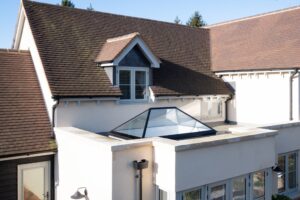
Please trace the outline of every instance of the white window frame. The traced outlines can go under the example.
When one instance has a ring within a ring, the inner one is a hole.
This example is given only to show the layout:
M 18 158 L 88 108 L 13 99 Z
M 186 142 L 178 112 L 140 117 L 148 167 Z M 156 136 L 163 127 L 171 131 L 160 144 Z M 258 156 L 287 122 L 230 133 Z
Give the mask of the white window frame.
M 134 67 L 122 66 L 118 66 L 116 69 L 116 82 L 119 87 L 120 70 L 121 71 L 130 71 L 130 99 L 120 99 L 121 102 L 144 102 L 148 100 L 149 96 L 149 68 L 147 67 L 138 67 L 140 66 Z M 145 72 L 146 76 L 146 93 L 144 97 L 144 99 L 136 99 L 135 97 L 136 93 L 135 88 L 135 76 L 137 71 L 141 71 Z
M 264 169 L 240 176 L 234 177 L 231 178 L 223 181 L 217 182 L 199 187 L 197 187 L 179 192 L 177 194 L 176 200 L 182 200 L 183 198 L 183 193 L 186 192 L 193 191 L 199 189 L 201 189 L 202 193 L 201 196 L 201 200 L 210 200 L 210 198 L 211 188 L 220 185 L 225 184 L 226 186 L 226 199 L 232 199 L 233 195 L 232 193 L 233 185 L 233 180 L 237 178 L 244 178 L 246 181 L 246 200 L 253 200 L 253 174 L 257 172 L 264 172 L 265 174 L 265 183 L 264 188 L 265 192 L 264 196 L 265 200 L 272 197 L 271 196 L 270 185 L 272 185 L 272 178 L 271 173 L 272 175 L 272 171 L 269 167 L 268 169 Z
M 285 191 L 283 192 L 277 193 L 287 195 L 297 191 L 298 189 L 298 167 L 299 169 L 298 162 L 298 151 L 293 151 L 291 152 L 284 153 L 282 154 L 278 154 L 278 158 L 277 158 L 278 160 L 279 156 L 285 156 L 285 173 L 284 171 L 285 175 Z M 288 162 L 288 156 L 292 154 L 295 154 L 296 156 L 296 187 L 292 189 L 289 188 L 288 185 L 289 178 L 288 173 L 289 175 Z M 277 184 L 278 182 L 278 178 L 276 182 Z M 278 192 L 278 187 L 277 190 Z
M 207 194 L 207 199 L 210 200 L 211 198 L 210 199 L 211 190 L 212 188 L 220 185 L 225 185 L 225 199 L 230 199 L 229 196 L 231 192 L 231 188 L 230 185 L 231 179 L 227 180 L 215 183 L 208 185 Z
M 30 163 L 26 164 L 22 164 L 18 165 L 18 178 L 17 176 L 18 182 L 18 200 L 23 200 L 23 192 L 22 188 L 23 184 L 23 171 L 27 169 L 31 169 L 43 167 L 45 170 L 44 175 L 46 176 L 44 177 L 45 181 L 44 190 L 48 192 L 48 199 L 50 200 L 51 198 L 51 182 L 50 184 L 51 176 L 51 165 L 50 161 L 43 161 L 45 162 Z
M 184 193 L 193 191 L 197 190 L 201 190 L 201 200 L 205 200 L 207 195 L 207 187 L 205 186 L 200 186 L 202 187 L 198 187 L 191 189 L 185 190 L 178 193 L 177 194 L 177 198 L 175 199 L 180 200 L 184 199 L 183 198 L 183 195 Z
M 250 199 L 252 200 L 257 200 L 255 199 L 254 199 L 253 190 L 253 175 L 258 172 L 264 172 L 265 176 L 264 193 L 264 200 L 268 200 L 266 199 L 271 198 L 270 193 L 273 193 L 270 190 L 270 185 L 272 185 L 272 171 L 269 167 L 268 169 L 261 170 L 253 172 L 250 175 Z
M 248 200 L 250 195 L 250 191 L 251 192 L 249 185 L 250 187 L 250 175 L 245 175 L 236 177 L 230 179 L 229 190 L 229 199 L 232 199 L 233 197 L 233 181 L 234 179 L 243 178 L 246 180 L 246 200 Z

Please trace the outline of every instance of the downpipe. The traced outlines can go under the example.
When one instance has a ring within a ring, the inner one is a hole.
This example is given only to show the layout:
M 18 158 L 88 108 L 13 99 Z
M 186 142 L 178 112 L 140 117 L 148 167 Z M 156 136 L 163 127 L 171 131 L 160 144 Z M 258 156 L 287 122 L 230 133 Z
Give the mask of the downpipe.
M 289 111 L 289 120 L 292 121 L 293 119 L 293 80 L 298 72 L 298 69 L 297 69 L 292 73 L 291 73 L 289 81 L 290 88 L 289 95 L 290 106 Z
M 229 101 L 233 99 L 233 97 L 231 94 L 225 101 L 225 123 L 229 123 L 230 122 L 229 119 Z
M 143 169 L 149 168 L 148 167 L 148 160 L 144 159 L 142 159 L 142 160 L 138 162 L 137 160 L 133 161 L 133 166 L 135 170 L 139 171 L 139 175 L 134 176 L 137 178 L 139 178 L 139 200 L 142 200 L 143 199 L 143 195 L 142 191 L 143 187 Z
M 55 121 L 55 116 L 56 108 L 58 107 L 59 103 L 59 98 L 58 101 L 57 99 L 55 103 L 52 107 L 52 127 L 54 128 L 56 126 Z

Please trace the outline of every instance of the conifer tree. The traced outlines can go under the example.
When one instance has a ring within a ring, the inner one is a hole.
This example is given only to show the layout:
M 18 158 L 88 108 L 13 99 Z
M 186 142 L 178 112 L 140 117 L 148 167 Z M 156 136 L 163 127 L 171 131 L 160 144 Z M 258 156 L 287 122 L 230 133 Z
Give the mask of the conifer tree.
M 201 15 L 198 11 L 195 11 L 195 12 L 190 18 L 186 24 L 187 25 L 193 27 L 201 27 L 206 25 L 206 24 Z

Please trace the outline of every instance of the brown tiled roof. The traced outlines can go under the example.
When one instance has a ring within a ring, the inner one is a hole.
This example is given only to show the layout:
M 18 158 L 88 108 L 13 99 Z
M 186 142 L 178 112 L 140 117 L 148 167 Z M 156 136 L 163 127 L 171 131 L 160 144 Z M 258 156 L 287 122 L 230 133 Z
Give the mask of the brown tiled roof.
M 296 68 L 300 66 L 300 58 L 299 54 L 300 50 L 300 7 L 294 8 L 252 17 L 209 27 L 211 34 L 212 67 L 213 71 L 249 70 L 278 69 Z
M 120 90 L 112 86 L 104 70 L 96 65 L 94 61 L 108 38 L 112 38 L 128 34 L 135 32 L 139 32 L 145 42 L 162 62 L 159 69 L 154 69 L 153 76 L 153 89 L 156 96 L 171 95 L 197 95 L 220 94 L 229 94 L 230 92 L 223 82 L 219 79 L 211 72 L 210 67 L 209 35 L 208 30 L 137 18 L 63 7 L 28 1 L 24 0 L 24 5 L 28 19 L 42 60 L 52 93 L 55 97 L 86 96 L 120 96 Z
M 127 34 L 127 35 L 114 38 L 107 39 L 101 50 L 99 54 L 95 60 L 95 62 L 101 62 L 101 63 L 105 62 L 109 62 L 114 60 L 130 43 L 133 39 L 139 35 L 139 33 L 130 33 L 132 34 Z
M 32 61 L 30 53 L 25 51 L 19 52 L 3 50 L 0 50 L 0 157 L 8 157 L 8 156 L 42 152 L 49 151 L 54 151 L 56 148 L 55 143 L 52 137 L 52 130 L 46 109 Z

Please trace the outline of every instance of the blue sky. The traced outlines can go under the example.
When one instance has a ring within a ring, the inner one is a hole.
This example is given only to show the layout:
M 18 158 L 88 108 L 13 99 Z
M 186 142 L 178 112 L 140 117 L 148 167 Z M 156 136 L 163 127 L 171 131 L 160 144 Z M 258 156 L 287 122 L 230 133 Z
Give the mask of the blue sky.
M 300 5 L 300 0 L 221 0 L 159 0 L 82 0 L 73 0 L 73 1 L 77 8 L 87 8 L 91 4 L 95 10 L 100 11 L 125 15 L 140 17 L 164 21 L 173 22 L 176 16 L 177 16 L 185 23 L 193 12 L 198 10 L 208 24 L 212 24 L 220 22 L 239 18 L 290 7 Z M 11 46 L 17 18 L 20 0 L 2 0 L 0 6 L 0 48 L 10 48 Z M 61 0 L 38 0 L 42 2 L 54 4 L 58 4 Z

